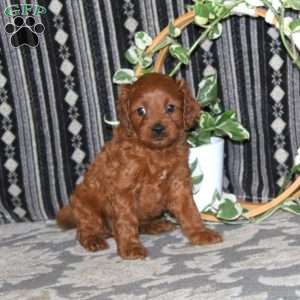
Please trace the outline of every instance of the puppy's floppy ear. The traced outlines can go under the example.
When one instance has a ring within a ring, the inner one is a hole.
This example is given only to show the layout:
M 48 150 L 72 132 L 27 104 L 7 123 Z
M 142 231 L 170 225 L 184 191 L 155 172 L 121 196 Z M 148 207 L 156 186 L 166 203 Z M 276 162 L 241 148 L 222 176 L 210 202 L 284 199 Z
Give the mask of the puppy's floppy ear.
M 132 87 L 132 85 L 128 84 L 126 85 L 122 85 L 119 89 L 119 93 L 117 107 L 117 113 L 118 119 L 120 122 L 120 127 L 125 131 L 127 135 L 131 135 L 132 131 L 129 115 L 129 111 L 130 99 L 129 101 L 130 94 Z
M 187 130 L 193 127 L 200 114 L 201 110 L 201 107 L 199 103 L 193 97 L 189 88 L 184 80 L 177 80 L 178 88 L 179 86 L 179 91 L 183 94 L 184 100 L 183 116 L 184 122 L 184 128 Z

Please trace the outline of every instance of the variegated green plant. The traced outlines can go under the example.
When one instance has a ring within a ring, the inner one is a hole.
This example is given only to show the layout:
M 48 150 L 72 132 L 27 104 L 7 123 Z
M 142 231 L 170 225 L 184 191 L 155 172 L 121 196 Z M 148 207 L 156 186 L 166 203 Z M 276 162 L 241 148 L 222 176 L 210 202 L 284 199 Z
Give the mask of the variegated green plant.
M 135 66 L 140 65 L 145 72 L 148 68 L 151 73 L 151 67 L 153 60 L 152 56 L 146 55 L 144 50 L 152 43 L 152 39 L 147 33 L 140 31 L 135 34 L 134 39 L 134 43 L 125 53 L 125 57 L 129 63 Z M 113 79 L 114 83 L 119 84 L 130 84 L 137 80 L 134 70 L 130 69 L 126 69 L 122 68 L 115 73 Z
M 214 215 L 221 221 L 225 223 L 232 224 L 241 224 L 245 223 L 254 222 L 258 223 L 261 222 L 275 213 L 279 210 L 281 210 L 300 215 L 300 198 L 298 197 L 290 198 L 285 201 L 274 208 L 259 216 L 251 219 L 247 219 L 246 216 L 247 210 L 242 208 L 235 195 L 225 193 L 221 196 L 216 192 L 211 202 L 204 210 L 205 213 Z M 283 188 L 285 188 L 295 177 L 300 175 L 300 147 L 295 158 L 293 167 L 287 176 Z
M 173 22 L 170 22 L 168 27 L 169 35 L 156 47 L 151 52 L 146 54 L 146 49 L 152 43 L 152 39 L 146 32 L 136 32 L 134 39 L 135 44 L 126 51 L 125 56 L 129 63 L 135 66 L 140 66 L 144 73 L 152 72 L 153 55 L 161 49 L 169 45 L 169 54 L 178 61 L 169 75 L 172 76 L 176 74 L 182 65 L 187 65 L 194 50 L 203 42 L 207 39 L 213 40 L 220 37 L 222 33 L 222 21 L 234 14 L 255 16 L 255 9 L 258 7 L 264 7 L 268 9 L 266 21 L 269 22 L 275 18 L 277 19 L 276 26 L 279 28 L 283 42 L 289 54 L 292 58 L 296 65 L 300 68 L 299 50 L 300 48 L 300 19 L 293 19 L 290 17 L 285 17 L 285 10 L 290 9 L 299 10 L 299 4 L 300 0 L 227 0 L 193 0 L 193 5 L 188 5 L 188 9 L 195 11 L 194 24 L 201 27 L 204 31 L 191 47 L 190 49 L 184 47 L 177 39 L 181 35 L 182 30 L 176 27 Z M 198 128 L 189 136 L 189 143 L 193 146 L 198 146 L 209 142 L 211 136 L 224 136 L 239 142 L 249 138 L 249 133 L 241 124 L 237 119 L 235 112 L 222 112 L 217 95 L 217 79 L 215 75 L 204 78 L 199 85 L 199 90 L 197 98 L 206 109 L 200 119 Z M 116 72 L 113 79 L 115 83 L 124 84 L 132 83 L 137 79 L 133 70 L 129 69 L 122 69 Z
M 256 18 L 256 10 L 259 6 L 268 10 L 264 21 L 277 27 L 280 33 L 281 39 L 288 54 L 296 66 L 300 69 L 300 60 L 299 56 L 300 44 L 300 19 L 286 16 L 288 10 L 300 11 L 300 0 L 195 0 L 186 8 L 195 12 L 194 25 L 201 28 L 202 32 L 189 49 L 183 46 L 178 39 L 182 33 L 181 29 L 176 27 L 173 22 L 169 23 L 168 29 L 169 33 L 167 37 L 149 53 L 147 49 L 152 43 L 152 39 L 146 32 L 136 32 L 134 39 L 134 43 L 126 52 L 125 56 L 129 63 L 133 65 L 133 69 L 120 69 L 114 74 L 113 81 L 118 84 L 130 84 L 137 80 L 134 69 L 139 66 L 144 73 L 152 72 L 154 57 L 159 50 L 168 47 L 169 53 L 175 60 L 175 65 L 168 75 L 172 76 L 176 75 L 182 65 L 188 65 L 192 54 L 206 39 L 213 40 L 219 38 L 222 34 L 222 22 L 232 15 L 248 15 Z M 189 143 L 194 146 L 209 142 L 211 135 L 228 137 L 235 141 L 241 141 L 249 138 L 249 133 L 238 121 L 234 112 L 230 111 L 223 112 L 217 97 L 217 77 L 213 75 L 204 78 L 200 83 L 197 98 L 205 109 L 199 121 L 198 127 L 189 137 Z M 238 223 L 249 222 L 245 218 L 244 212 L 234 195 L 225 194 L 221 197 L 216 194 L 211 205 L 206 209 L 206 213 L 212 213 L 225 223 Z M 257 223 L 280 209 L 300 214 L 300 204 L 299 199 L 288 199 L 287 201 L 256 219 Z M 284 181 L 283 188 L 287 186 L 295 176 L 300 175 L 300 151 L 299 149 L 294 166 Z M 196 187 L 202 180 L 202 174 L 192 178 Z M 114 121 L 110 125 L 117 126 L 118 122 Z
M 217 83 L 217 76 L 214 74 L 203 78 L 199 85 L 199 90 L 197 95 L 197 99 L 205 111 L 201 113 L 197 128 L 189 134 L 188 143 L 193 147 L 197 147 L 210 142 L 212 136 L 227 137 L 236 142 L 240 142 L 249 139 L 249 133 L 237 119 L 235 112 L 231 111 L 222 111 L 218 98 Z
M 199 190 L 199 188 L 204 176 L 198 165 L 198 159 L 195 159 L 194 161 L 189 164 L 190 172 L 192 180 L 193 188 L 193 194 L 196 194 Z M 198 166 L 197 174 L 195 174 L 195 173 L 197 166 Z
M 195 49 L 207 39 L 213 40 L 219 38 L 222 33 L 222 22 L 232 15 L 248 15 L 252 17 L 256 17 L 256 8 L 263 7 L 268 10 L 265 19 L 267 23 L 272 23 L 276 20 L 274 25 L 279 29 L 282 41 L 288 53 L 296 65 L 300 68 L 299 50 L 300 48 L 300 19 L 286 16 L 286 10 L 293 10 L 300 11 L 300 0 L 193 0 L 193 4 L 187 5 L 188 10 L 193 10 L 195 14 L 194 20 L 194 24 L 202 28 L 203 32 L 190 48 L 186 48 L 176 39 L 181 36 L 182 30 L 178 28 L 171 21 L 168 27 L 169 31 L 169 35 L 150 53 L 146 54 L 145 50 L 152 42 L 152 38 L 146 33 L 141 31 L 136 33 L 134 39 L 135 44 L 129 48 L 125 55 L 130 64 L 141 67 L 144 73 L 151 72 L 152 68 L 153 57 L 157 51 L 169 45 L 169 51 L 171 56 L 178 60 L 177 64 L 169 74 L 171 76 L 175 75 L 183 64 L 188 64 L 191 56 Z M 137 79 L 131 69 L 121 69 L 116 72 L 113 79 L 115 83 L 122 84 L 132 83 Z
M 213 198 L 211 203 L 205 208 L 204 207 L 204 212 L 208 214 L 212 214 L 216 216 L 220 219 L 226 222 L 234 221 L 240 218 L 244 212 L 235 195 L 226 193 L 223 193 L 221 197 L 218 192 L 216 192 Z

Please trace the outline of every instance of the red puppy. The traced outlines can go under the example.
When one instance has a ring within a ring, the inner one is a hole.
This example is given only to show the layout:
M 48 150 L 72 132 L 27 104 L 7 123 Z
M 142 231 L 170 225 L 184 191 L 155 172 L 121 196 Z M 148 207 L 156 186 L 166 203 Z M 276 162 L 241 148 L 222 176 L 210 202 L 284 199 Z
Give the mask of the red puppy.
M 113 139 L 105 145 L 87 171 L 83 182 L 77 186 L 71 197 L 70 205 L 62 209 L 57 216 L 57 222 L 61 227 L 66 228 L 76 227 L 78 239 L 83 247 L 91 252 L 107 248 L 106 238 L 113 236 L 117 243 L 118 254 L 124 259 L 136 259 L 146 257 L 147 252 L 139 240 L 139 233 L 155 234 L 172 230 L 174 225 L 158 218 L 164 211 L 170 211 L 177 219 L 181 226 L 183 232 L 194 245 L 217 243 L 222 241 L 222 237 L 216 232 L 204 227 L 200 215 L 192 198 L 192 186 L 188 164 L 188 158 L 189 148 L 186 142 L 186 130 L 192 126 L 200 113 L 200 106 L 192 97 L 184 81 L 176 81 L 165 75 L 152 73 L 145 75 L 132 85 L 124 86 L 121 91 L 118 106 L 119 127 L 115 129 Z

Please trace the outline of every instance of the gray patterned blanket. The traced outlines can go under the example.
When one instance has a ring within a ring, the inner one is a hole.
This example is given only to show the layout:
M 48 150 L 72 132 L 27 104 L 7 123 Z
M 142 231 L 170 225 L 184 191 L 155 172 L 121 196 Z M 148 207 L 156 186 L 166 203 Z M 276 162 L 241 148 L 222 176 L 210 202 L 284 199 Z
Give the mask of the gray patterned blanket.
M 200 247 L 191 247 L 179 229 L 171 233 L 157 236 L 141 236 L 145 246 L 149 249 L 150 257 L 143 261 L 123 261 L 116 255 L 115 242 L 109 239 L 110 249 L 96 253 L 86 253 L 74 239 L 75 231 L 62 232 L 53 222 L 43 223 L 12 224 L 0 226 L 0 300 L 60 300 L 81 299 L 142 300 L 146 299 L 161 300 L 178 299 L 182 300 L 255 299 L 300 299 L 300 218 L 286 213 L 279 213 L 261 224 L 238 225 L 214 225 L 214 227 L 224 234 L 225 242 L 219 245 Z

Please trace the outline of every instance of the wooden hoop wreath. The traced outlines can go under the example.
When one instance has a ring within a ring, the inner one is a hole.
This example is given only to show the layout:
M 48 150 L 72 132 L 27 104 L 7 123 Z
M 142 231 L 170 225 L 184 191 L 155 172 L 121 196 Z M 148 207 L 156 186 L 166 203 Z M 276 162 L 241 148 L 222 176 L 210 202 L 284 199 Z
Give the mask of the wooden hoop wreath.
M 260 215 L 268 211 L 273 209 L 277 206 L 282 203 L 287 199 L 291 197 L 300 197 L 300 175 L 287 189 L 278 196 L 268 203 L 264 204 L 253 204 L 240 202 L 242 207 L 249 211 L 243 215 L 245 218 L 250 219 Z M 173 23 L 175 26 L 181 29 L 185 28 L 193 22 L 195 15 L 194 11 L 191 11 L 177 18 Z M 150 54 L 169 34 L 168 26 L 155 37 L 151 45 L 146 49 L 146 54 Z M 160 50 L 157 57 L 154 67 L 154 72 L 161 72 L 166 58 L 168 53 L 168 45 L 166 47 Z M 215 222 L 221 222 L 216 217 L 205 213 L 201 213 L 202 219 L 206 221 Z M 266 14 L 266 10 L 261 8 L 256 8 L 256 16 L 265 18 Z M 137 78 L 143 74 L 141 67 L 138 66 L 135 71 Z M 274 24 L 277 19 L 274 18 Z

